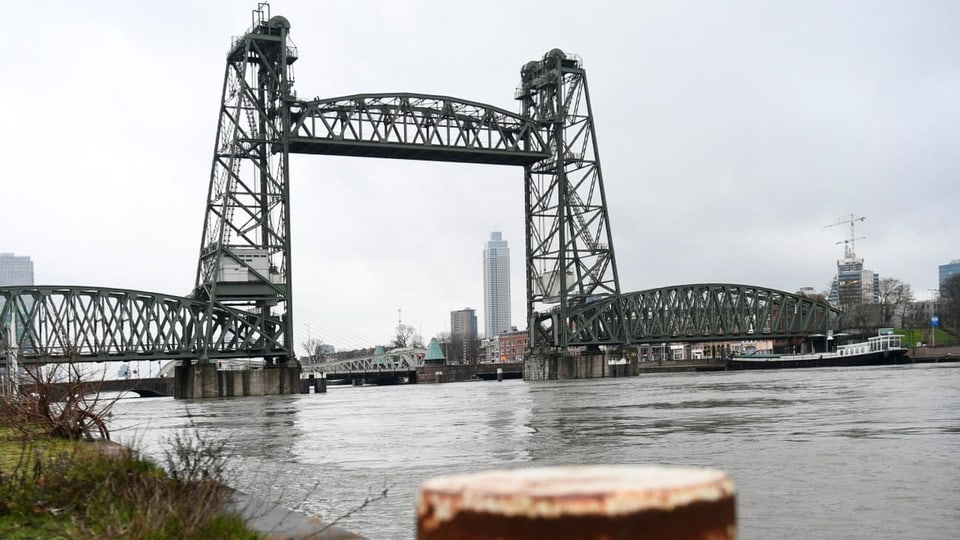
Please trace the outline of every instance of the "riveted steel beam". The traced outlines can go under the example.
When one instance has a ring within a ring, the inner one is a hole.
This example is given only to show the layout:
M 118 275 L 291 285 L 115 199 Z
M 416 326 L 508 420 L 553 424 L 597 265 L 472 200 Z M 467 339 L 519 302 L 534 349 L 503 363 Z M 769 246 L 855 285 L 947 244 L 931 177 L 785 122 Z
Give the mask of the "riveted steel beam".
M 291 153 L 336 155 L 511 165 L 528 165 L 549 157 L 544 131 L 531 119 L 496 107 L 446 96 L 401 93 L 397 94 L 364 94 L 312 101 L 297 101 L 289 104 L 292 122 L 288 148 Z
M 226 306 L 209 309 L 209 303 L 196 299 L 133 290 L 77 287 L 32 286 L 0 288 L 0 355 L 15 353 L 24 362 L 43 363 L 57 361 L 93 362 L 156 359 L 200 359 L 204 353 L 213 358 L 272 356 L 284 350 L 282 329 L 263 319 L 261 315 Z

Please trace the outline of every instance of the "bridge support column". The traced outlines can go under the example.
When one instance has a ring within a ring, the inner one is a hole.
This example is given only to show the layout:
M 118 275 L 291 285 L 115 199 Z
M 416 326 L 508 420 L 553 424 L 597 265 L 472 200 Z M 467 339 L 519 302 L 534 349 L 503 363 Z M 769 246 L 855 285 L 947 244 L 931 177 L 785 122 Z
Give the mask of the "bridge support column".
M 214 363 L 192 363 L 192 364 L 175 367 L 174 397 L 178 399 L 195 399 L 293 394 L 301 393 L 300 376 L 300 366 L 249 370 L 230 370 L 220 371 Z
M 607 364 L 608 356 L 604 353 L 572 355 L 568 353 L 546 353 L 548 354 L 532 355 L 524 360 L 524 380 L 533 381 L 602 378 L 608 376 Z

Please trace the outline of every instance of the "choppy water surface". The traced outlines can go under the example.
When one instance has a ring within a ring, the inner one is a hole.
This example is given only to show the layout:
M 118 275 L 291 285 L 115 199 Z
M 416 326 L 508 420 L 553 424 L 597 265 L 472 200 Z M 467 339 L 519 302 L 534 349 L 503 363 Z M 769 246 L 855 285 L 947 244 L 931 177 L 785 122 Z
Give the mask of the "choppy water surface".
M 123 400 L 116 405 L 112 421 L 115 437 L 137 445 L 150 455 L 161 456 L 163 441 L 190 425 L 212 440 L 223 441 L 235 467 L 232 485 L 329 520 L 344 514 L 387 486 L 389 495 L 337 524 L 371 538 L 413 538 L 415 493 L 421 481 L 435 475 L 492 468 L 572 464 L 657 463 L 720 468 L 732 474 L 738 490 L 738 521 L 741 538 L 955 538 L 960 526 L 960 364 L 860 368 L 648 375 L 634 378 L 532 383 L 513 381 L 332 389 L 325 394 L 178 402 L 168 398 Z

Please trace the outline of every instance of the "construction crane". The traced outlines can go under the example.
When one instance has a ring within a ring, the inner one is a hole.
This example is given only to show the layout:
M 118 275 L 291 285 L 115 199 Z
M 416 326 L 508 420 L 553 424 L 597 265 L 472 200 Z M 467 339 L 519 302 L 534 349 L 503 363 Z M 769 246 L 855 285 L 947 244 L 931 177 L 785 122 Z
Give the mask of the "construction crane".
M 862 222 L 867 218 L 855 216 L 852 212 L 849 219 L 843 219 L 839 220 L 835 223 L 825 226 L 825 228 L 833 227 L 846 224 L 850 224 L 850 237 L 845 240 L 836 242 L 837 245 L 844 244 L 844 259 L 853 259 L 856 257 L 855 252 L 855 241 L 865 239 L 865 236 L 855 237 L 855 222 Z

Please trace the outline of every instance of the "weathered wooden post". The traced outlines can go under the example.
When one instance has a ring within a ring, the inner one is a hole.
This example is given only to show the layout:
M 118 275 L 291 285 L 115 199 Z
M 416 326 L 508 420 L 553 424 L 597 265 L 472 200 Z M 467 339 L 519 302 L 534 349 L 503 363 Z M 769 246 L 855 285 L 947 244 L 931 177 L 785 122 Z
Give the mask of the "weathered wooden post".
M 733 482 L 727 474 L 718 470 L 646 466 L 573 466 L 491 471 L 433 478 L 422 484 L 417 505 L 417 536 L 419 540 L 460 539 L 532 539 L 536 538 L 621 539 L 625 538 L 723 540 L 736 538 L 735 493 Z

